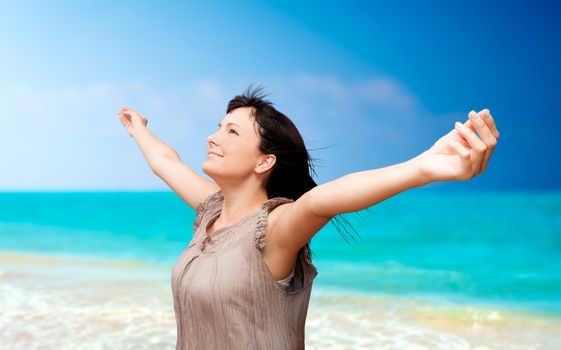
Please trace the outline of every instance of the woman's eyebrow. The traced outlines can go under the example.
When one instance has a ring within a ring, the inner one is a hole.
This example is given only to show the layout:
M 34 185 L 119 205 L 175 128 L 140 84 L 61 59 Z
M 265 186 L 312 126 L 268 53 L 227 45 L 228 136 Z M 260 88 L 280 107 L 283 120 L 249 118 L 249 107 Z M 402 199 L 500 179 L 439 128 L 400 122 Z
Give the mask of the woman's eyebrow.
M 230 122 L 226 124 L 227 126 L 230 125 L 235 125 L 243 129 L 241 126 L 235 123 L 231 122 Z M 219 121 L 218 126 L 221 127 L 222 123 L 220 122 Z

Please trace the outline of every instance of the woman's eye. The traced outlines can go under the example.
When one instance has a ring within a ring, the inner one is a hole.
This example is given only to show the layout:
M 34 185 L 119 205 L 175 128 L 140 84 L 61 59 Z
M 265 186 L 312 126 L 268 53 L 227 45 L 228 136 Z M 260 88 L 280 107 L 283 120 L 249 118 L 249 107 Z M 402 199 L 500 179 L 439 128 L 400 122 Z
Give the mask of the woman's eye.
M 237 136 L 238 134 L 234 129 L 230 129 L 230 133 L 231 132 L 233 131 Z

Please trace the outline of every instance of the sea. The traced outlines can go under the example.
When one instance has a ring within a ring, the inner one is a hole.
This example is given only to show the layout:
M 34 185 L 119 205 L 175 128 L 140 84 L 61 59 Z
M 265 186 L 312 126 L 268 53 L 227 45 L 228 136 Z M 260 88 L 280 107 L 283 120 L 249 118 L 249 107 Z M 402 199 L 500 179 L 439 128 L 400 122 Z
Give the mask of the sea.
M 416 350 L 561 349 L 561 192 L 506 192 L 478 191 L 460 192 L 418 188 L 397 195 L 361 211 L 341 215 L 355 230 L 339 232 L 333 220 L 320 230 L 311 241 L 312 261 L 319 272 L 313 284 L 305 331 L 306 349 L 409 349 Z M 171 290 L 171 268 L 191 239 L 195 212 L 173 192 L 124 192 L 0 192 L 0 349 L 175 349 L 176 327 Z

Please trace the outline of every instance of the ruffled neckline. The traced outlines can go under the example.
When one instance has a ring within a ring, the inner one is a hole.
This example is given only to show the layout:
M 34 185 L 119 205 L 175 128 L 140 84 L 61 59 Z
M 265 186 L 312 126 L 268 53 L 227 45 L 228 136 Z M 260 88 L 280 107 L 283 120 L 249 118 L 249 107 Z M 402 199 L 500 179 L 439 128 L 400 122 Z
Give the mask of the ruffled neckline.
M 237 226 L 246 221 L 256 216 L 263 217 L 263 213 L 268 214 L 270 208 L 272 208 L 274 202 L 279 201 L 285 202 L 286 201 L 293 201 L 289 199 L 284 197 L 274 197 L 267 200 L 262 204 L 260 210 L 252 214 L 246 216 L 239 219 L 235 222 L 229 225 L 217 229 L 209 236 L 207 232 L 209 227 L 217 220 L 222 211 L 222 202 L 224 198 L 222 190 L 215 193 L 216 205 L 216 209 L 214 213 L 210 217 L 205 226 L 203 232 L 205 239 L 211 239 L 218 233 L 232 228 Z

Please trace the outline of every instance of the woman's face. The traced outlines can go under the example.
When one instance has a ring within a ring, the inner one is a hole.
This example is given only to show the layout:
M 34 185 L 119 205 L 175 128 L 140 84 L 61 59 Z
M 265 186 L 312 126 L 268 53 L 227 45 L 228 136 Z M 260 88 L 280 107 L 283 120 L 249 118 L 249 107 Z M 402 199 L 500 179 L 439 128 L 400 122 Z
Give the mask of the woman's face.
M 202 166 L 202 170 L 209 176 L 214 179 L 221 178 L 235 178 L 242 179 L 246 178 L 257 170 L 260 172 L 263 168 L 273 160 L 261 154 L 258 148 L 260 138 L 256 129 L 257 125 L 250 116 L 251 107 L 242 107 L 234 110 L 228 114 L 220 121 L 216 132 L 207 138 L 208 146 L 206 159 Z

